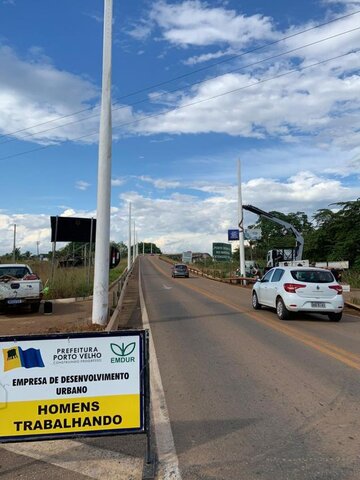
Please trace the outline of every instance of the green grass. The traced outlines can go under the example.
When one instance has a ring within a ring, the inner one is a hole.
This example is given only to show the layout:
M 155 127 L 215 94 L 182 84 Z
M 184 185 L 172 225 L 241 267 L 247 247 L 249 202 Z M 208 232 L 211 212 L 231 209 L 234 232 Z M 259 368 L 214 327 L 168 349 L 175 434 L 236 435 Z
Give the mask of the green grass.
M 49 289 L 44 297 L 50 299 L 61 298 L 84 297 L 92 295 L 93 289 L 93 280 L 94 270 L 92 267 L 88 276 L 88 269 L 84 267 L 79 267 L 55 268 L 53 280 L 51 280 L 51 262 L 28 262 L 33 271 L 38 274 L 42 280 L 44 285 Z M 117 267 L 109 271 L 109 282 L 110 284 L 121 276 L 127 265 L 127 260 L 123 259 Z
M 360 288 L 360 271 L 356 269 L 348 269 L 350 270 L 345 270 L 342 274 L 342 283 L 348 284 L 353 288 Z

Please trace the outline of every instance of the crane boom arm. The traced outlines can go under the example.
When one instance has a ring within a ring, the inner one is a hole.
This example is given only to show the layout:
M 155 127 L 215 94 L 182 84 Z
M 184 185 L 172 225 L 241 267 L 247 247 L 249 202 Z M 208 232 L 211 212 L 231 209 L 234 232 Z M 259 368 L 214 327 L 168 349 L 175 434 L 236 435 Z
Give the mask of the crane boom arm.
M 302 235 L 298 232 L 292 224 L 276 217 L 270 213 L 264 211 L 258 208 L 251 205 L 243 205 L 243 209 L 251 212 L 268 219 L 283 226 L 294 234 L 296 239 L 296 243 L 295 260 L 301 260 L 302 258 L 304 243 L 304 239 Z

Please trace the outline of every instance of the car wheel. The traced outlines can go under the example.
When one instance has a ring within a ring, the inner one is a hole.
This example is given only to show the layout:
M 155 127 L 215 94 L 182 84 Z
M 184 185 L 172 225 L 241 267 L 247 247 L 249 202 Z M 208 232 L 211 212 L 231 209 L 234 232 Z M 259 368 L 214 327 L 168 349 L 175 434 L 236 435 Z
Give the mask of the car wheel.
M 342 312 L 338 312 L 340 313 L 329 313 L 328 316 L 329 320 L 335 322 L 339 322 L 341 320 L 342 316 Z
M 30 304 L 30 309 L 32 313 L 38 313 L 40 308 L 40 302 L 38 302 Z
M 257 294 L 254 292 L 253 291 L 252 298 L 252 305 L 253 309 L 255 309 L 256 310 L 261 308 L 261 305 L 259 304 Z
M 285 320 L 289 318 L 290 317 L 290 313 L 286 307 L 282 299 L 279 297 L 276 302 L 276 309 L 277 315 L 280 320 Z

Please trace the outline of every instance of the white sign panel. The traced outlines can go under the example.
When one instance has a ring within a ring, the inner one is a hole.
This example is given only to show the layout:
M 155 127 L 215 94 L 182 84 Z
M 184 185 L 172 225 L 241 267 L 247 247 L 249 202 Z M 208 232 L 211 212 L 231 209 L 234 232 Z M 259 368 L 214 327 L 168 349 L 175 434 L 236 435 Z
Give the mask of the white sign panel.
M 245 229 L 244 234 L 244 239 L 247 240 L 260 240 L 262 235 L 261 229 L 257 229 L 253 228 L 255 229 Z
M 87 433 L 128 430 L 141 430 L 144 424 L 143 405 L 144 381 L 141 375 L 144 363 L 144 331 L 131 331 L 107 334 L 101 333 L 58 335 L 36 337 L 0 338 L 0 378 L 1 386 L 0 409 L 0 440 L 18 437 Z
M 182 262 L 185 263 L 192 263 L 192 253 L 191 251 L 187 251 L 182 253 Z

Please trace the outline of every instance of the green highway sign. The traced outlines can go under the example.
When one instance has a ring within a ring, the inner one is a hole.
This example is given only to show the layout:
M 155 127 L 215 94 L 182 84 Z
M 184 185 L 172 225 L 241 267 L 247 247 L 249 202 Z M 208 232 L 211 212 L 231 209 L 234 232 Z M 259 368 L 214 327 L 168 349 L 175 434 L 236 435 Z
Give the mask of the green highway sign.
M 213 257 L 215 261 L 230 261 L 232 256 L 232 253 L 231 244 L 223 243 L 213 243 Z

